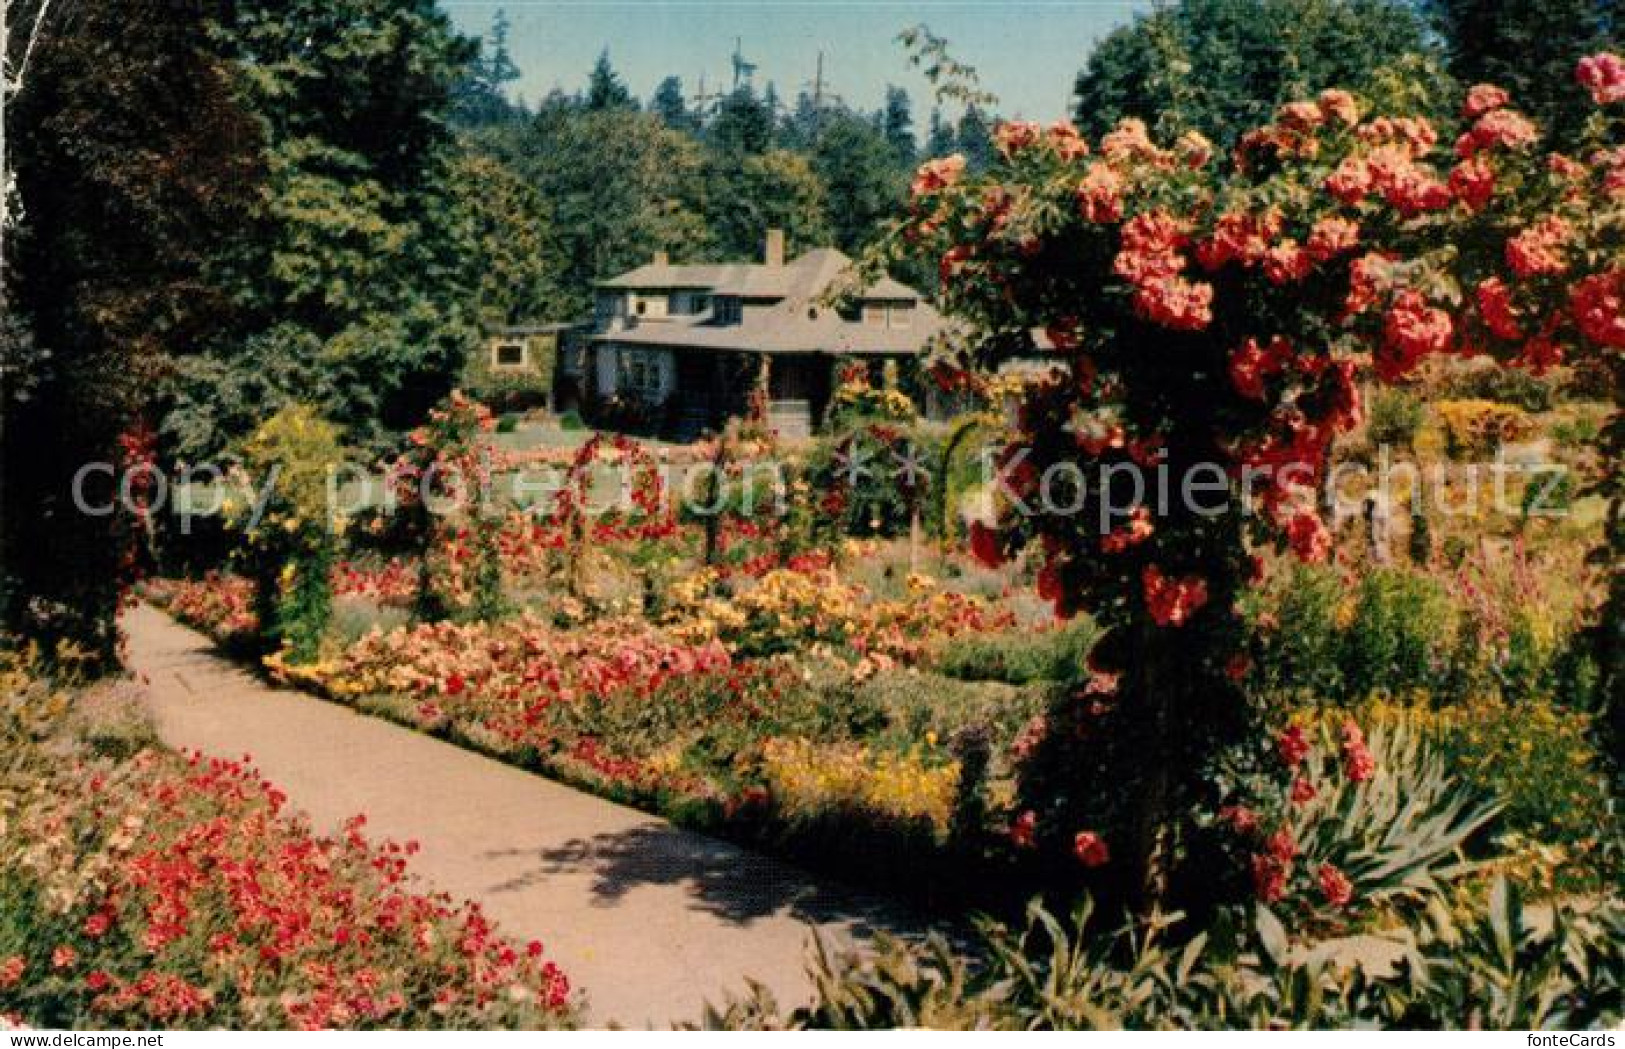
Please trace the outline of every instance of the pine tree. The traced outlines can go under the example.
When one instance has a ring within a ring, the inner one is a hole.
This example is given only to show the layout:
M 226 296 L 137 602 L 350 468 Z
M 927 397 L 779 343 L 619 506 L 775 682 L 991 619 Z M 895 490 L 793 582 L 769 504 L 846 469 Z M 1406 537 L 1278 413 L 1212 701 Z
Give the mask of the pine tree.
M 650 100 L 649 111 L 656 116 L 668 127 L 673 129 L 691 131 L 696 129 L 697 123 L 695 116 L 688 108 L 683 92 L 681 80 L 675 76 L 668 76 L 661 81 Z
M 992 129 L 990 117 L 978 106 L 972 105 L 967 107 L 958 124 L 955 134 L 955 150 L 965 156 L 969 167 L 974 171 L 984 170 L 993 158 Z
M 925 151 L 928 157 L 939 158 L 952 154 L 956 150 L 957 142 L 954 126 L 944 119 L 940 107 L 932 107 Z
M 629 91 L 611 66 L 608 49 L 606 47 L 600 54 L 594 67 L 590 74 L 586 97 L 586 108 L 593 111 L 616 109 L 637 109 L 636 105 Z
M 906 90 L 895 86 L 887 85 L 882 122 L 882 133 L 902 164 L 912 166 L 917 154 L 917 145 L 914 134 L 911 101 Z

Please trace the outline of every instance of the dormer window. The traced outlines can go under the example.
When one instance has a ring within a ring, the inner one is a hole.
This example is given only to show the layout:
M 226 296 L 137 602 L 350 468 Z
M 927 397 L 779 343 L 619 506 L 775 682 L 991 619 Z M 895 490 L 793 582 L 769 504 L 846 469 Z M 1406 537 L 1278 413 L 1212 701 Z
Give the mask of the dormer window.
M 906 328 L 911 326 L 914 306 L 908 302 L 893 302 L 888 309 L 889 326 L 893 328 Z
M 717 324 L 730 325 L 740 323 L 742 318 L 742 302 L 740 298 L 731 296 L 715 298 L 714 314 Z
M 885 326 L 887 309 L 884 303 L 874 302 L 864 302 L 862 309 L 862 320 L 865 325 L 874 326 Z

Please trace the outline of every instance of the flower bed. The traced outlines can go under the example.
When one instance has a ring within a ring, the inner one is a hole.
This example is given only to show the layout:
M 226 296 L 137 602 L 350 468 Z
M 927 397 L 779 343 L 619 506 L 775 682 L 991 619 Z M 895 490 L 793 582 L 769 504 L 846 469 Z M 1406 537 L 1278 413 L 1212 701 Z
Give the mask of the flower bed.
M 295 1028 L 554 1027 L 570 1026 L 576 1012 L 567 979 L 537 944 L 517 945 L 502 937 L 476 905 L 425 891 L 407 870 L 414 844 L 368 843 L 357 816 L 338 837 L 317 836 L 303 818 L 286 813 L 284 796 L 245 764 L 147 751 L 122 764 L 71 765 L 0 790 L 0 900 L 0 1011 L 35 1025 L 72 1027 Z

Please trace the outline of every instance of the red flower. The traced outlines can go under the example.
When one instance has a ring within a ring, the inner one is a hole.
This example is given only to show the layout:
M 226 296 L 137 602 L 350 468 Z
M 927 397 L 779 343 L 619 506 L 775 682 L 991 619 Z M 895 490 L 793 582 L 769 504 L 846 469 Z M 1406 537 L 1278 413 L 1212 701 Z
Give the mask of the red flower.
M 970 529 L 971 553 L 976 560 L 988 568 L 996 568 L 1002 565 L 1004 561 L 1001 540 L 998 532 L 979 521 L 972 522 Z
M 1142 572 L 1142 584 L 1146 603 L 1154 621 L 1160 626 L 1180 626 L 1208 601 L 1207 582 L 1201 576 L 1193 575 L 1175 578 L 1165 576 L 1156 565 L 1147 565 Z
M 1176 331 L 1195 331 L 1205 329 L 1212 321 L 1211 309 L 1214 292 L 1212 285 L 1200 282 L 1190 282 L 1178 276 L 1151 280 L 1139 286 L 1134 301 L 1136 312 L 1144 319 Z
M 1451 172 L 1449 183 L 1452 194 L 1471 211 L 1476 212 L 1482 210 L 1492 197 L 1495 189 L 1495 171 L 1482 157 L 1473 157 L 1459 163 Z
M 1297 856 L 1298 848 L 1295 838 L 1289 828 L 1282 827 L 1268 837 L 1265 843 L 1266 853 L 1283 864 L 1288 864 Z
M 1293 239 L 1286 239 L 1266 251 L 1263 266 L 1266 278 L 1273 284 L 1282 285 L 1301 281 L 1312 271 L 1314 258 Z
M 1255 893 L 1263 903 L 1276 903 L 1284 896 L 1289 869 L 1287 865 L 1266 854 L 1255 854 L 1252 858 L 1252 871 Z
M 1385 318 L 1384 329 L 1384 342 L 1374 360 L 1379 376 L 1386 381 L 1393 381 L 1408 375 L 1423 356 L 1446 351 L 1455 332 L 1450 316 L 1444 310 L 1431 307 L 1419 292 L 1406 290 L 1396 295 Z
M 1240 682 L 1244 680 L 1251 669 L 1252 664 L 1250 658 L 1244 654 L 1238 653 L 1231 656 L 1227 661 L 1225 667 L 1226 678 L 1234 682 Z
M 26 968 L 25 959 L 18 955 L 12 955 L 0 963 L 0 989 L 8 989 L 16 985 L 20 980 Z
M 1319 106 L 1326 120 L 1335 122 L 1347 126 L 1352 126 L 1359 121 L 1358 107 L 1355 98 L 1350 92 L 1340 89 L 1328 89 L 1321 92 L 1317 100 Z
M 54 969 L 63 969 L 71 967 L 78 959 L 78 953 L 71 945 L 59 945 L 53 951 L 51 958 L 51 964 Z
M 1352 882 L 1336 867 L 1329 863 L 1324 863 L 1318 868 L 1317 875 L 1322 894 L 1329 904 L 1339 908 L 1347 906 L 1352 899 L 1353 891 Z
M 1096 163 L 1091 165 L 1078 186 L 1076 193 L 1079 209 L 1086 221 L 1099 224 L 1115 223 L 1121 220 L 1123 209 L 1121 194 L 1123 182 L 1121 176 L 1107 163 Z
M 1331 534 L 1317 513 L 1306 511 L 1295 515 L 1287 522 L 1286 529 L 1288 541 L 1295 555 L 1304 563 L 1319 563 L 1325 559 L 1331 548 Z
M 1570 305 L 1576 324 L 1584 336 L 1597 345 L 1617 349 L 1625 348 L 1625 269 L 1616 269 L 1587 277 L 1576 284 L 1571 292 Z
M 1519 340 L 1523 338 L 1523 333 L 1518 323 L 1511 291 L 1499 277 L 1491 277 L 1481 282 L 1476 289 L 1476 296 L 1480 314 L 1487 328 L 1500 339 Z
M 1245 805 L 1235 805 L 1222 808 L 1219 814 L 1220 818 L 1229 823 L 1233 830 L 1242 835 L 1250 835 L 1258 829 L 1259 823 L 1256 813 Z
M 1295 767 L 1303 761 L 1310 751 L 1310 745 L 1302 726 L 1292 724 L 1282 733 L 1277 742 L 1277 751 L 1283 763 L 1289 768 Z
M 1316 262 L 1324 262 L 1352 250 L 1359 245 L 1360 225 L 1352 220 L 1336 216 L 1328 216 L 1317 221 L 1311 231 L 1307 244 L 1308 253 Z
M 99 911 L 87 917 L 83 925 L 83 931 L 87 937 L 98 938 L 106 933 L 110 929 L 112 922 L 111 917 L 106 911 Z
M 1534 124 L 1521 114 L 1508 109 L 1498 109 L 1481 115 L 1469 131 L 1462 135 L 1455 146 L 1458 156 L 1465 158 L 1484 150 L 1493 148 L 1522 149 L 1535 143 L 1539 136 Z
M 928 161 L 918 169 L 911 186 L 911 193 L 915 198 L 936 193 L 953 185 L 958 181 L 963 173 L 966 163 L 965 157 L 957 154 Z
M 1301 776 L 1294 779 L 1290 789 L 1290 799 L 1294 804 L 1303 805 L 1316 798 L 1317 790 L 1312 781 L 1307 778 Z
M 1096 868 L 1105 865 L 1110 859 L 1109 850 L 1104 840 L 1096 832 L 1084 831 L 1078 833 L 1074 839 L 1074 854 L 1085 867 Z
M 1031 810 L 1026 810 L 1019 815 L 1012 822 L 1009 833 L 1013 844 L 1021 848 L 1029 848 L 1033 846 L 1035 838 L 1036 822 L 1036 814 Z

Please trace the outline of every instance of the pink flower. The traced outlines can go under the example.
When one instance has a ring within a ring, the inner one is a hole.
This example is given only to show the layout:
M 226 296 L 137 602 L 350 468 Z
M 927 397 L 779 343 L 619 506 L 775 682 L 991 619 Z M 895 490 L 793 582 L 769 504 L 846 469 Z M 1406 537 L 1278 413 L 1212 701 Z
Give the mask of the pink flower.
M 1355 98 L 1350 92 L 1340 89 L 1329 89 L 1321 92 L 1318 98 L 1318 104 L 1324 116 L 1328 120 L 1350 127 L 1357 123 L 1359 119 L 1358 107 Z
M 1370 779 L 1375 770 L 1375 762 L 1367 747 L 1363 734 L 1357 724 L 1352 720 L 1346 720 L 1341 730 L 1341 749 L 1345 773 L 1351 781 L 1358 783 Z
M 1089 831 L 1078 832 L 1074 839 L 1074 853 L 1080 863 L 1089 868 L 1097 868 L 1109 862 L 1110 856 L 1107 844 L 1099 834 Z
M 1259 823 L 1256 813 L 1246 805 L 1232 805 L 1220 810 L 1219 817 L 1230 825 L 1235 832 L 1242 835 L 1250 835 L 1258 829 Z
M 1324 863 L 1318 868 L 1317 876 L 1322 895 L 1331 906 L 1341 908 L 1347 906 L 1352 899 L 1353 887 L 1349 879 L 1336 867 L 1329 863 Z
M 1114 223 L 1121 220 L 1123 209 L 1121 194 L 1123 183 L 1122 177 L 1107 163 L 1095 163 L 1090 166 L 1076 190 L 1076 198 L 1081 212 L 1086 221 L 1099 224 Z
M 1450 345 L 1454 332 L 1451 318 L 1444 310 L 1431 307 L 1420 293 L 1412 290 L 1405 290 L 1396 295 L 1385 318 L 1383 344 L 1373 360 L 1379 377 L 1386 381 L 1393 381 L 1409 374 L 1422 357 L 1445 351 Z
M 1604 52 L 1582 58 L 1577 66 L 1576 77 L 1579 82 L 1590 90 L 1594 102 L 1598 105 L 1606 105 L 1625 100 L 1625 61 L 1617 54 Z
M 71 967 L 78 959 L 78 953 L 71 945 L 59 945 L 53 951 L 51 958 L 51 964 L 54 969 L 63 969 Z
M 1510 101 L 1508 93 L 1498 86 L 1487 84 L 1477 84 L 1469 90 L 1463 108 L 1463 115 L 1469 119 L 1476 118 L 1489 111 L 1505 107 Z
M 1469 130 L 1458 139 L 1455 148 L 1457 155 L 1464 159 L 1484 150 L 1495 148 L 1508 149 L 1522 149 L 1532 145 L 1538 140 L 1539 134 L 1534 124 L 1521 114 L 1509 109 L 1497 109 L 1482 115 Z
M 1308 253 L 1316 262 L 1324 262 L 1352 250 L 1359 245 L 1360 225 L 1355 221 L 1337 216 L 1328 216 L 1317 221 L 1311 231 L 1307 244 Z
M 8 989 L 16 985 L 20 980 L 26 968 L 25 959 L 18 955 L 13 955 L 0 962 L 0 989 Z
M 1277 285 L 1296 283 L 1304 279 L 1312 270 L 1314 258 L 1295 241 L 1289 238 L 1270 248 L 1265 255 L 1263 268 L 1267 279 Z
M 1134 298 L 1135 311 L 1148 321 L 1176 331 L 1198 331 L 1206 328 L 1212 321 L 1211 309 L 1214 293 L 1212 285 L 1200 282 L 1190 282 L 1178 276 L 1153 280 L 1140 286 Z
M 1505 255 L 1508 266 L 1521 278 L 1559 274 L 1569 268 L 1565 249 L 1573 231 L 1566 220 L 1557 215 L 1550 215 L 1509 239 L 1505 246 Z
M 911 186 L 911 195 L 918 197 L 936 193 L 954 185 L 960 180 L 966 165 L 966 158 L 958 153 L 950 156 L 928 161 L 918 169 Z

